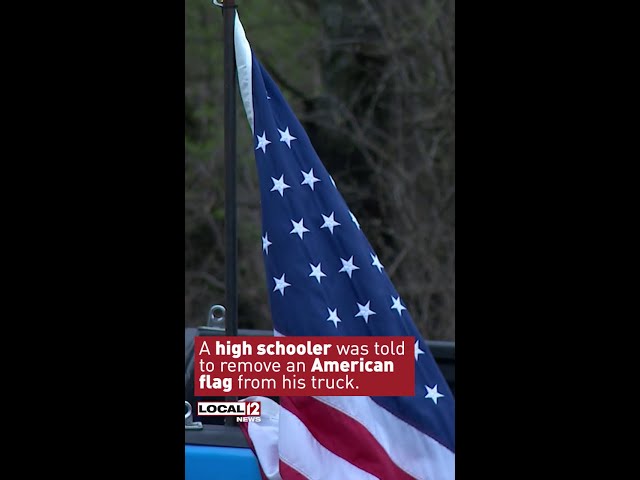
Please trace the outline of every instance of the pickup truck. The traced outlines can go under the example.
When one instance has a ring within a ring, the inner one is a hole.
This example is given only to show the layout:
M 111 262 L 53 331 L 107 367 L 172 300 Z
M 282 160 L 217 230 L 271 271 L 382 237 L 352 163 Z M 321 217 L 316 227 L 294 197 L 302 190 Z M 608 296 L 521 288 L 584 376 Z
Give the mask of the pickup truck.
M 225 425 L 219 417 L 199 417 L 195 414 L 197 401 L 214 400 L 210 398 L 199 398 L 194 396 L 193 370 L 194 348 L 193 350 L 195 336 L 225 335 L 224 329 L 210 326 L 196 328 L 185 328 L 185 480 L 258 480 L 262 479 L 256 458 L 238 427 L 234 425 Z M 450 387 L 455 396 L 455 342 L 427 341 L 428 346 Z M 238 336 L 272 336 L 272 331 L 238 329 Z M 215 400 L 224 400 L 222 397 Z

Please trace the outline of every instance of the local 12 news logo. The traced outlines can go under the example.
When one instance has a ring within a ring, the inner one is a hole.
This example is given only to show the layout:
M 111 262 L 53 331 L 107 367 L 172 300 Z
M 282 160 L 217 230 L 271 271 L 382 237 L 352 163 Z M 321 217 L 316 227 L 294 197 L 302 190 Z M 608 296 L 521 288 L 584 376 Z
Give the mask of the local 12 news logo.
M 244 423 L 249 422 L 261 422 L 261 403 L 258 401 L 237 401 L 235 402 L 198 402 L 197 414 L 201 416 L 236 416 L 236 421 Z

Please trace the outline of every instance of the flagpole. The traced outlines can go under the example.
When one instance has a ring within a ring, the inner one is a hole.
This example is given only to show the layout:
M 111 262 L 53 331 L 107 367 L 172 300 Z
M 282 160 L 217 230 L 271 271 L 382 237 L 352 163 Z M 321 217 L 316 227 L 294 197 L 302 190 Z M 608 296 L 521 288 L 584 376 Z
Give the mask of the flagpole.
M 235 0 L 223 0 L 224 53 L 224 145 L 225 167 L 225 291 L 225 306 L 226 310 L 225 321 L 225 335 L 230 336 L 237 336 L 238 332 L 237 319 L 238 304 L 237 299 L 237 197 L 236 184 L 237 180 L 236 167 L 236 110 L 235 101 L 236 91 L 235 74 L 236 70 L 234 36 L 234 28 L 236 9 Z M 235 417 L 225 417 L 225 425 L 235 425 Z M 227 401 L 236 401 L 237 397 L 228 397 Z
M 225 277 L 226 281 L 225 298 L 226 317 L 225 332 L 227 336 L 237 336 L 238 331 L 237 322 L 237 192 L 236 185 L 237 181 L 236 166 L 236 111 L 235 100 L 236 92 L 235 73 L 236 69 L 234 44 L 235 0 L 224 0 L 223 5 L 224 29 L 224 145 L 225 167 Z

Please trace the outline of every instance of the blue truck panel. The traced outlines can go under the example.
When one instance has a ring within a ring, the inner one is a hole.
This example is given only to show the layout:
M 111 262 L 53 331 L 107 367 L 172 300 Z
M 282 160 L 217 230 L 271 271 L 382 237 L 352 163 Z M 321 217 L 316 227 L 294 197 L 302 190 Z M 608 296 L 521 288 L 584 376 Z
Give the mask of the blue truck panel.
M 226 447 L 194 445 L 185 445 L 185 480 L 232 480 L 236 479 L 251 480 L 261 480 L 257 459 L 249 448 Z

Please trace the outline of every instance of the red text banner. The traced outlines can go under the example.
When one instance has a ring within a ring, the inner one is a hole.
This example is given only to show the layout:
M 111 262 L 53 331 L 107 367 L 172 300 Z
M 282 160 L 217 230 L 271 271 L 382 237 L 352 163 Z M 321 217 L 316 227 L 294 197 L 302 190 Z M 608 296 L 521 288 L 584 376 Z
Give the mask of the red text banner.
M 411 396 L 415 395 L 414 382 L 414 337 L 195 337 L 195 374 L 194 379 L 196 396 L 370 396 Z

